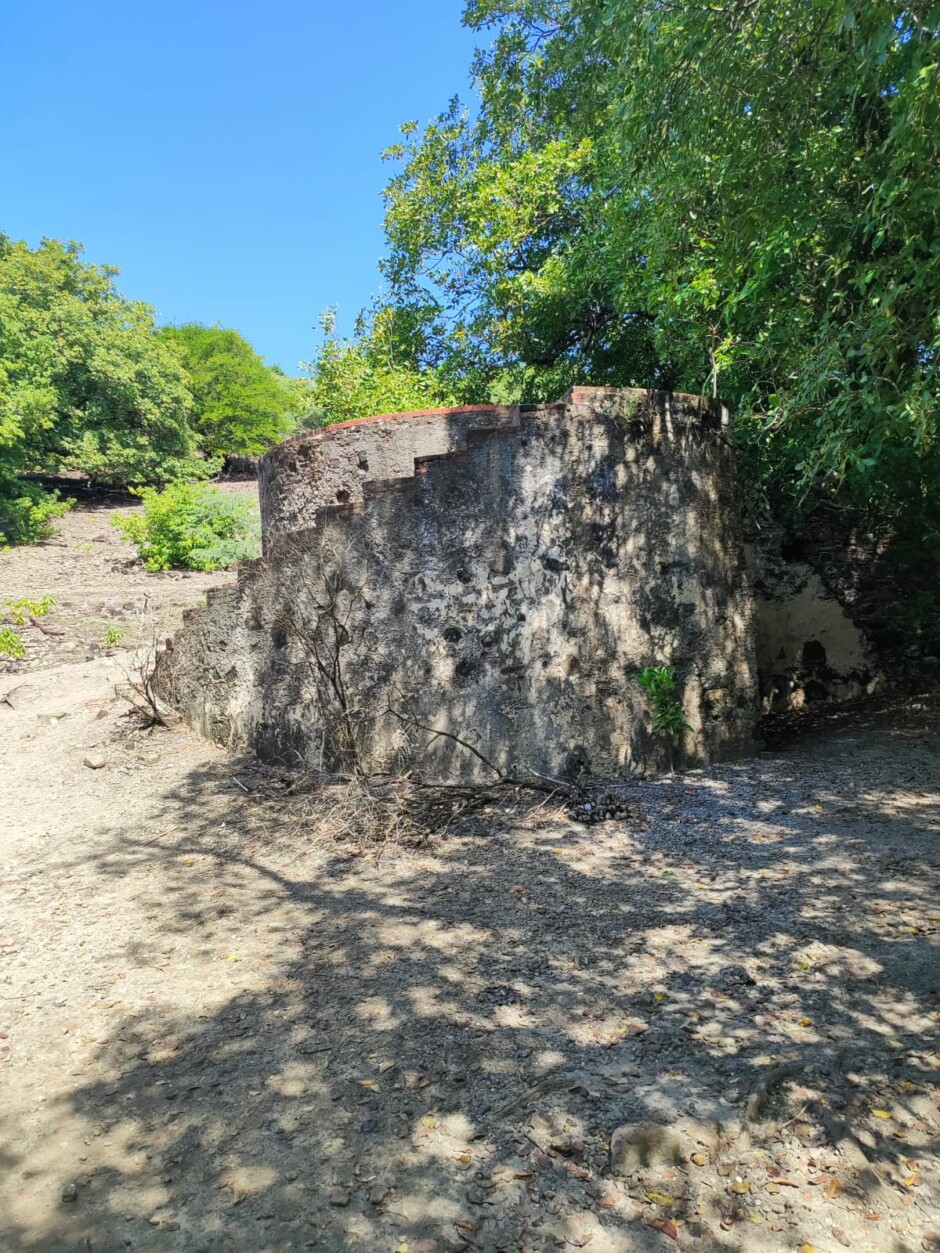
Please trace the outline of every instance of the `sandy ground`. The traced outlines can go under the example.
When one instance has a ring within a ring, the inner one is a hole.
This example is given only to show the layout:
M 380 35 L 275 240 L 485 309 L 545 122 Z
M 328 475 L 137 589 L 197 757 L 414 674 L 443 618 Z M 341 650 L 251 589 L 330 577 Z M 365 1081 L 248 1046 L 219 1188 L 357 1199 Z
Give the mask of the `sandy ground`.
M 38 620 L 42 626 L 27 626 L 19 631 L 27 647 L 26 657 L 13 663 L 0 656 L 0 672 L 19 673 L 68 661 L 86 660 L 103 653 L 120 655 L 170 634 L 179 624 L 183 610 L 203 602 L 206 589 L 230 581 L 231 574 L 173 571 L 156 574 L 147 572 L 137 559 L 136 547 L 122 538 L 112 523 L 115 513 L 129 514 L 142 512 L 132 497 L 124 497 L 120 507 L 92 497 L 80 500 L 74 509 L 57 523 L 55 536 L 41 543 L 0 552 L 0 623 L 4 617 L 4 603 L 24 599 L 36 602 L 46 595 L 57 600 L 52 612 Z M 258 498 L 255 483 L 227 483 L 222 490 L 241 496 Z M 121 634 L 116 648 L 109 647 L 108 632 Z
M 89 623 L 144 597 L 162 629 L 217 576 L 157 577 L 132 568 L 101 507 L 64 519 L 58 544 L 0 556 L 0 598 L 53 591 L 61 605 L 47 620 L 70 633 L 31 642 L 30 658 L 0 675 L 0 1250 L 359 1250 L 405 1253 L 457 1250 L 883 1250 L 898 1253 L 940 1247 L 940 961 L 940 729 L 931 704 L 911 701 L 785 742 L 750 762 L 625 788 L 628 817 L 585 828 L 544 797 L 496 796 L 410 847 L 352 837 L 349 798 L 333 788 L 286 796 L 288 781 L 205 744 L 183 728 L 140 732 L 115 693 L 131 654 L 88 656 Z

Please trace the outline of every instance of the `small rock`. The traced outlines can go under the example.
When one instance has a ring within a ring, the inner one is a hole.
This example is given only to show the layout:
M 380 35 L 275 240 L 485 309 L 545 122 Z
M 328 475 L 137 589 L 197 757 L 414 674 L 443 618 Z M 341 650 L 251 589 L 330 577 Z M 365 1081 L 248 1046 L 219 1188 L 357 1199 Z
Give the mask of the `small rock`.
M 83 759 L 83 763 L 88 769 L 96 770 L 103 769 L 106 765 L 106 760 L 102 755 L 90 754 Z
M 338 1207 L 344 1207 L 348 1205 L 352 1196 L 347 1190 L 340 1188 L 335 1188 L 330 1192 L 329 1202 L 331 1206 Z
M 702 1122 L 692 1117 L 682 1116 L 675 1121 L 674 1126 L 676 1132 L 697 1145 L 705 1147 L 713 1157 L 717 1155 L 721 1144 L 721 1138 L 720 1129 L 717 1123 L 707 1122 Z
M 302 1189 L 294 1186 L 287 1186 L 282 1191 L 274 1207 L 274 1216 L 281 1222 L 287 1223 L 296 1220 L 302 1213 L 305 1198 Z
M 61 1200 L 66 1203 L 73 1203 L 77 1201 L 78 1197 L 78 1188 L 73 1182 L 65 1186 L 61 1194 Z

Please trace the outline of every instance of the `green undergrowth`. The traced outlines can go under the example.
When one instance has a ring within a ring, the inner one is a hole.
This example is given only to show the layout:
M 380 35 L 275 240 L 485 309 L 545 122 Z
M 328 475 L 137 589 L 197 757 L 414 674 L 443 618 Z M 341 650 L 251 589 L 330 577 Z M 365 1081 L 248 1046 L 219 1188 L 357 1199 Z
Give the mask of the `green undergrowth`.
M 175 569 L 210 571 L 227 568 L 241 560 L 257 556 L 260 550 L 260 517 L 256 506 L 251 502 L 204 483 L 174 483 L 162 490 L 147 487 L 135 490 L 143 504 L 143 514 L 115 515 L 114 522 L 124 537 L 136 545 L 146 568 L 153 572 Z

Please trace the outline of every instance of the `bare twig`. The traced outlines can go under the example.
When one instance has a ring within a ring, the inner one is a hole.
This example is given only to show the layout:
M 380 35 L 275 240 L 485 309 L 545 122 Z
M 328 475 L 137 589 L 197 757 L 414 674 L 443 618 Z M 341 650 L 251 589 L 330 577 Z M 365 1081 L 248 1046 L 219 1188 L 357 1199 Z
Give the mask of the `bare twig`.
M 26 683 L 22 683 L 6 691 L 0 698 L 0 704 L 5 704 L 15 711 L 17 708 L 12 699 L 15 694 L 25 689 L 28 689 L 31 685 Z

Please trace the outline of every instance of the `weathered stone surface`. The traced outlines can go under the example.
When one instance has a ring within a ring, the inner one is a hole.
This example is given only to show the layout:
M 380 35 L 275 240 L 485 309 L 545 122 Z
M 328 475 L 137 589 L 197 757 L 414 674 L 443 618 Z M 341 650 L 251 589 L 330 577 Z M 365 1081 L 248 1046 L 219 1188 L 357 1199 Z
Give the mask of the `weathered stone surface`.
M 873 693 L 884 683 L 884 673 L 871 637 L 852 616 L 853 599 L 844 586 L 834 591 L 820 575 L 825 549 L 794 544 L 780 525 L 768 520 L 762 529 L 749 535 L 745 550 L 755 601 L 755 643 L 762 709 L 766 712 L 801 709 L 810 704 L 850 700 Z
M 449 411 L 353 423 L 297 437 L 264 456 L 260 476 L 266 558 L 241 566 L 237 585 L 210 592 L 207 609 L 195 611 L 159 665 L 158 688 L 207 736 L 289 764 L 346 765 L 353 754 L 369 772 L 417 769 L 429 780 L 490 780 L 495 766 L 504 773 L 592 774 L 609 777 L 665 765 L 663 745 L 651 733 L 645 701 L 630 676 L 648 664 L 676 664 L 682 678 L 682 701 L 690 727 L 678 758 L 688 764 L 747 753 L 751 747 L 757 692 L 751 601 L 725 410 L 698 397 L 578 387 L 559 405 Z

